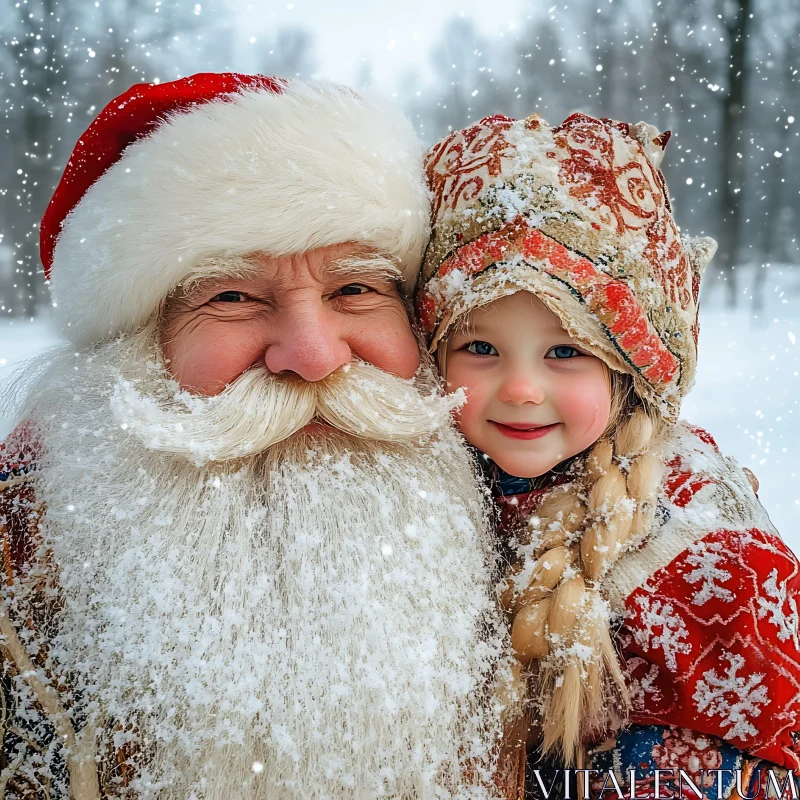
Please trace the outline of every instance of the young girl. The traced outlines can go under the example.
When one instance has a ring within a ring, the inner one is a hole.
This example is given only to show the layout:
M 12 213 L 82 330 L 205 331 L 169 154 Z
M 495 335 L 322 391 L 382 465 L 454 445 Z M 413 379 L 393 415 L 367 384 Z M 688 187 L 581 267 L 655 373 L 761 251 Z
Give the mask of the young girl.
M 635 768 L 637 797 L 660 792 L 696 797 L 686 778 L 711 798 L 768 789 L 766 767 L 800 768 L 800 651 L 797 604 L 800 587 L 798 561 L 780 539 L 737 462 L 723 456 L 709 434 L 678 419 L 681 401 L 693 383 L 697 356 L 699 278 L 717 246 L 712 240 L 680 237 L 659 165 L 668 137 L 643 123 L 631 125 L 574 114 L 554 129 L 535 116 L 519 122 L 497 115 L 447 137 L 428 151 L 426 167 L 434 202 L 434 232 L 425 259 L 417 301 L 419 316 L 449 388 L 466 387 L 467 401 L 457 420 L 466 438 L 482 454 L 500 509 L 500 527 L 513 561 L 500 596 L 510 618 L 513 649 L 526 671 L 531 723 L 526 735 L 531 751 L 555 764 L 595 768 L 608 790 L 621 791 L 604 773 L 612 768 L 626 779 Z

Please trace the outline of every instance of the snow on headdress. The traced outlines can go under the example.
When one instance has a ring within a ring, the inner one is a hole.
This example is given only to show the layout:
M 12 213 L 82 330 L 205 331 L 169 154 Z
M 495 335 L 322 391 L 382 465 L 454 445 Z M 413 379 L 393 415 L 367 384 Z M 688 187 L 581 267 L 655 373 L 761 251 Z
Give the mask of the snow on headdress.
M 711 239 L 682 239 L 673 220 L 666 184 L 659 167 L 669 135 L 643 122 L 632 125 L 575 113 L 553 128 L 535 115 L 520 121 L 497 115 L 448 136 L 430 149 L 424 163 L 433 198 L 433 233 L 418 284 L 417 310 L 433 350 L 459 317 L 474 308 L 520 290 L 532 291 L 560 318 L 572 337 L 616 370 L 631 374 L 638 394 L 659 409 L 665 420 L 677 420 L 681 401 L 693 383 L 697 358 L 699 276 L 717 247 Z

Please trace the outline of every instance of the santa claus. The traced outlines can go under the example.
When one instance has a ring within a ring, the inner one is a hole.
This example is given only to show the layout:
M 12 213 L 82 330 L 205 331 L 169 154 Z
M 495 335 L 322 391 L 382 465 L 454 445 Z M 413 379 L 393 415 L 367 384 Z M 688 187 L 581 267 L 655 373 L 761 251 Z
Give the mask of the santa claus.
M 507 642 L 494 604 L 495 559 L 469 454 L 450 426 L 451 397 L 444 400 L 409 322 L 407 301 L 430 229 L 419 143 L 401 114 L 344 88 L 216 73 L 133 88 L 109 104 L 80 139 L 41 224 L 41 253 L 68 346 L 41 359 L 25 373 L 19 424 L 0 452 L 0 532 L 4 573 L 0 619 L 2 686 L 0 794 L 10 798 L 438 798 L 494 796 L 502 708 L 497 687 L 506 671 Z

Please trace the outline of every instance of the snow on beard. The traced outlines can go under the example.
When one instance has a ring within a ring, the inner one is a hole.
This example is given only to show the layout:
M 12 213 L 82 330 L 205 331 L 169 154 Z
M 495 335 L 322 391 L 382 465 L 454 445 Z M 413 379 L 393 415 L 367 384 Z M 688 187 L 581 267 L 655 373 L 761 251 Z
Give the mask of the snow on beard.
M 83 710 L 120 743 L 132 728 L 134 789 L 146 798 L 266 798 L 481 797 L 476 775 L 487 781 L 500 724 L 489 686 L 509 650 L 493 598 L 494 561 L 482 500 L 467 452 L 450 426 L 427 423 L 427 437 L 387 443 L 341 431 L 317 438 L 294 436 L 259 452 L 253 432 L 276 421 L 274 405 L 260 423 L 248 422 L 244 436 L 224 439 L 233 460 L 218 460 L 222 446 L 195 427 L 183 449 L 163 414 L 176 413 L 184 425 L 194 409 L 220 408 L 211 400 L 178 396 L 152 356 L 155 338 L 147 331 L 76 359 L 72 352 L 54 358 L 30 395 L 37 400 L 29 410 L 46 446 L 35 488 L 47 507 L 42 534 L 55 559 L 65 603 L 52 653 L 94 704 Z M 390 396 L 431 409 L 435 401 L 409 395 L 409 382 L 397 379 Z M 355 383 L 339 401 L 351 410 L 368 403 Z
M 463 389 L 444 397 L 437 390 L 431 367 L 422 366 L 414 380 L 404 380 L 362 361 L 354 360 L 321 381 L 308 382 L 296 376 L 273 375 L 264 367 L 252 367 L 214 397 L 191 395 L 168 377 L 148 346 L 144 352 L 131 352 L 130 357 L 137 363 L 150 350 L 149 373 L 129 380 L 126 368 L 119 372 L 111 399 L 111 408 L 118 422 L 152 449 L 187 457 L 199 466 L 210 461 L 222 461 L 254 455 L 291 436 L 316 417 L 351 436 L 382 442 L 407 442 L 430 436 L 437 428 L 450 425 L 450 413 L 465 401 Z

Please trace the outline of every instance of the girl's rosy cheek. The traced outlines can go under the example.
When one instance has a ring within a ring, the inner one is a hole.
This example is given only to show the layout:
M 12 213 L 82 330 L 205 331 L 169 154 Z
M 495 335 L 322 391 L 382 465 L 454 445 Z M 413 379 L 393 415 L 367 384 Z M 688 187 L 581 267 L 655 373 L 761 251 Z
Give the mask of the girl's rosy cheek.
M 601 374 L 598 378 L 574 383 L 564 388 L 561 394 L 559 405 L 559 410 L 565 422 L 573 424 L 576 430 L 588 432 L 598 428 L 601 434 L 608 421 L 610 410 L 610 392 L 605 376 Z
M 450 381 L 450 377 L 448 374 L 448 382 L 452 383 L 453 392 L 459 387 L 463 387 L 467 398 L 466 402 L 455 414 L 456 425 L 469 441 L 476 434 L 484 416 L 484 410 L 486 403 L 486 388 L 478 381 L 474 380 L 471 376 L 461 375 L 459 380 Z

